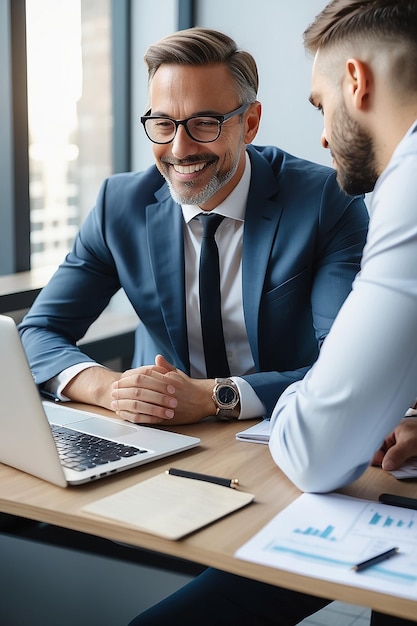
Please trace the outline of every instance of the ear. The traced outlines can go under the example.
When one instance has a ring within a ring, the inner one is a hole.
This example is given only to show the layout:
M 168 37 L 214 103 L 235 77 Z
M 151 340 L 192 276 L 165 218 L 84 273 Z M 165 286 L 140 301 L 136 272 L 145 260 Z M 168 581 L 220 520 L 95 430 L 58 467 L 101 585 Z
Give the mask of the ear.
M 349 98 L 352 105 L 358 110 L 364 111 L 368 109 L 372 82 L 372 74 L 369 66 L 365 63 L 357 59 L 353 58 L 346 61 L 344 87 L 345 95 Z
M 259 126 L 260 122 L 262 107 L 260 102 L 256 101 L 255 103 L 251 104 L 248 110 L 245 114 L 245 128 L 244 141 L 246 144 L 250 144 L 256 136 Z

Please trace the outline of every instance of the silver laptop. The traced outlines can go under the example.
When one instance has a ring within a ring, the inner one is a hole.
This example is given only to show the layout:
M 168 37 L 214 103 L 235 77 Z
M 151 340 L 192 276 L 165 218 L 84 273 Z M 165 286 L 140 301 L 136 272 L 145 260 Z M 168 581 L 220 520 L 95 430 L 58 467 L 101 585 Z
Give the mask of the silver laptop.
M 0 462 L 14 467 L 60 486 L 75 485 L 85 483 L 195 447 L 201 442 L 198 438 L 174 433 L 148 426 L 139 426 L 111 418 L 101 417 L 96 414 L 48 401 L 42 401 L 32 376 L 15 323 L 10 317 L 0 315 Z M 76 444 L 77 450 L 82 449 L 82 459 L 77 461 L 73 448 L 73 440 L 80 437 L 81 441 Z M 108 442 L 96 440 L 104 437 Z M 65 441 L 59 441 L 64 435 Z M 58 431 L 53 435 L 52 430 Z

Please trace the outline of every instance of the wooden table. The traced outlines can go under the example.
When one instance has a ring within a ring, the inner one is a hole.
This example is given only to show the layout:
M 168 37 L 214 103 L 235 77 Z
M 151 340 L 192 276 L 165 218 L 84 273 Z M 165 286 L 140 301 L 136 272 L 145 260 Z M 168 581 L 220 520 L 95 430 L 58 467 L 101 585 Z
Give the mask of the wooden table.
M 175 431 L 201 437 L 201 447 L 86 485 L 62 489 L 36 478 L 0 464 L 0 511 L 132 545 L 161 554 L 213 567 L 276 585 L 358 605 L 362 605 L 387 613 L 410 619 L 417 619 L 417 602 L 296 574 L 235 559 L 234 552 L 281 510 L 301 494 L 273 463 L 267 446 L 235 441 L 235 434 L 254 422 L 215 423 L 209 422 L 173 428 Z M 170 541 L 137 531 L 110 520 L 94 520 L 80 509 L 88 503 L 133 485 L 165 470 L 171 466 L 221 476 L 238 478 L 242 489 L 255 494 L 257 500 L 247 507 L 179 541 Z M 377 500 L 379 493 L 387 492 L 416 497 L 417 481 L 400 482 L 378 468 L 369 468 L 361 478 L 340 492 L 357 497 Z

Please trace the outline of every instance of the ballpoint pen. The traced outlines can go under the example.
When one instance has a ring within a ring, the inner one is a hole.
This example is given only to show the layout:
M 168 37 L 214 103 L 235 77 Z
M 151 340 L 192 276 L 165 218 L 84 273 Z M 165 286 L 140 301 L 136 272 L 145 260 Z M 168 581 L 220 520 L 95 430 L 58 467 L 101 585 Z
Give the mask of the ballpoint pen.
M 213 483 L 222 486 L 234 488 L 239 484 L 238 478 L 232 478 L 232 479 L 197 473 L 179 469 L 174 468 L 170 468 L 166 473 L 171 475 L 203 481 Z
M 380 554 L 370 558 L 358 564 L 354 565 L 352 569 L 358 572 L 363 570 L 373 565 L 381 562 L 384 560 L 388 559 L 398 553 L 399 549 L 398 547 L 394 547 Z
M 385 504 L 390 505 L 417 510 L 417 498 L 411 498 L 393 494 L 384 493 L 379 496 L 379 501 Z

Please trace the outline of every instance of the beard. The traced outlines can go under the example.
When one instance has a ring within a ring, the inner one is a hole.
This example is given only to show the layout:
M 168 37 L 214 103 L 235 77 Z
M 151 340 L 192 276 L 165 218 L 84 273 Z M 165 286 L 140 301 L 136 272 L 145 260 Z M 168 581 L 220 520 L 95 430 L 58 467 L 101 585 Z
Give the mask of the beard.
M 171 196 L 174 201 L 175 202 L 181 205 L 195 205 L 202 206 L 212 198 L 221 188 L 227 184 L 237 171 L 238 165 L 238 161 L 237 159 L 232 168 L 225 172 L 215 171 L 213 176 L 203 188 L 195 191 L 194 188 L 196 185 L 193 181 L 182 183 L 183 192 L 175 189 L 169 178 L 168 173 L 164 173 L 164 177 L 168 185 Z
M 372 191 L 379 176 L 374 144 L 372 137 L 349 115 L 346 105 L 342 101 L 334 116 L 332 123 L 332 137 L 330 149 L 336 165 L 338 182 L 343 191 L 349 195 L 359 195 Z
M 182 183 L 182 190 L 176 189 L 170 179 L 170 166 L 176 161 L 171 158 L 162 159 L 160 162 L 160 170 L 166 181 L 172 198 L 175 202 L 181 205 L 193 205 L 202 207 L 206 203 L 233 178 L 239 168 L 240 153 L 238 149 L 233 158 L 233 152 L 225 153 L 222 166 L 219 163 L 219 157 L 216 157 L 217 161 L 213 175 L 207 183 L 200 189 L 194 189 L 199 184 L 192 181 Z M 205 160 L 209 163 L 213 163 L 213 154 L 209 153 L 182 160 L 180 164 L 184 165 Z M 239 138 L 237 145 L 239 146 L 243 143 L 244 130 L 242 125 Z M 229 167 L 223 165 L 229 158 Z

